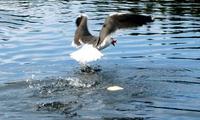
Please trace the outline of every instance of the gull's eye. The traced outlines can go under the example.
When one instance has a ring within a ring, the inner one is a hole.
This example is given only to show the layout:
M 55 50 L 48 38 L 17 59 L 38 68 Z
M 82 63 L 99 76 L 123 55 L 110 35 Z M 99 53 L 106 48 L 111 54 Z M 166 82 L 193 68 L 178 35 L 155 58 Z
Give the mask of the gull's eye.
M 106 24 L 104 24 L 103 27 L 106 27 Z

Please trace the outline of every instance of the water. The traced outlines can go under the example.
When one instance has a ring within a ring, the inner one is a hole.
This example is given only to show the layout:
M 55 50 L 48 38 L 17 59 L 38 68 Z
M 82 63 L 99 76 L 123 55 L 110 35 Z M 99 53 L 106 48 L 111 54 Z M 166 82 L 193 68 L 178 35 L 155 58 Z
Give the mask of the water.
M 200 4 L 198 0 L 191 1 L 187 0 L 183 2 L 170 0 L 154 1 L 150 2 L 146 0 L 138 1 L 119 0 L 105 1 L 92 0 L 88 1 L 46 0 L 1 0 L 0 3 L 0 91 L 0 119 L 14 120 L 40 119 L 45 120 L 60 120 L 64 119 L 77 120 L 158 120 L 164 119 L 183 120 L 198 120 L 200 117 L 200 28 Z M 71 45 L 75 29 L 75 20 L 79 13 L 86 13 L 89 17 L 89 27 L 91 32 L 97 35 L 106 16 L 111 13 L 116 12 L 127 12 L 127 11 L 139 14 L 152 15 L 156 19 L 153 23 L 140 27 L 127 30 L 121 30 L 114 36 L 118 41 L 116 47 L 110 47 L 103 50 L 104 55 L 103 59 L 91 64 L 101 69 L 100 72 L 87 74 L 81 72 L 79 64 L 69 58 L 69 54 L 75 50 Z M 108 87 L 116 85 L 124 88 L 123 90 L 112 92 L 107 90 Z

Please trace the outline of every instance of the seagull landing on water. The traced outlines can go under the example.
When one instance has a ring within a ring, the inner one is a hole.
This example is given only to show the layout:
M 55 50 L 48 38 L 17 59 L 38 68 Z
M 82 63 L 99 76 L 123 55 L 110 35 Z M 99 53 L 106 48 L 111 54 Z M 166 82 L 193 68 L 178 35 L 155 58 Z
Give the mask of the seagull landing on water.
M 102 58 L 101 57 L 104 55 L 99 51 L 111 45 L 115 46 L 117 42 L 114 38 L 111 37 L 111 34 L 115 32 L 115 31 L 119 29 L 126 28 L 135 27 L 143 25 L 149 22 L 153 22 L 153 20 L 151 16 L 140 15 L 136 15 L 131 13 L 116 13 L 110 15 L 106 18 L 101 30 L 99 36 L 93 36 L 89 31 L 87 25 L 87 19 L 88 19 L 87 15 L 83 14 L 80 15 L 76 20 L 76 24 L 77 28 L 75 33 L 74 40 L 72 43 L 73 46 L 75 46 L 80 49 L 70 54 L 70 57 L 74 59 L 80 63 L 85 65 L 89 62 L 95 61 Z

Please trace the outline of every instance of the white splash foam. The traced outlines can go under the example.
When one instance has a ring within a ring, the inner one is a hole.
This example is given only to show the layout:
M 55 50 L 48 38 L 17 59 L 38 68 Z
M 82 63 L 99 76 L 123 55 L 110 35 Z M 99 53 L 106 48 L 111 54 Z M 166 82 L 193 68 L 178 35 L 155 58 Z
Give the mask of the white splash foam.
M 69 85 L 76 87 L 89 88 L 93 85 L 91 84 L 84 83 L 82 79 L 77 78 L 73 77 L 68 77 L 70 78 L 65 78 L 69 81 Z
M 93 45 L 86 44 L 81 47 L 81 48 L 74 52 L 70 54 L 70 56 L 71 58 L 76 60 L 77 61 L 82 64 L 85 64 L 89 62 L 95 61 L 99 59 L 101 59 L 101 58 L 103 55 L 97 48 L 93 47 Z

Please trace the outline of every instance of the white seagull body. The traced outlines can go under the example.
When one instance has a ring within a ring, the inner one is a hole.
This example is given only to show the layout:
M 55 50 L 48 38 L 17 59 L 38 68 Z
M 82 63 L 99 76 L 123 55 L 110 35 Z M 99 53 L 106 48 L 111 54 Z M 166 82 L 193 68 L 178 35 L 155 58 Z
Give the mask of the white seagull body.
M 153 21 L 151 17 L 149 16 L 140 15 L 136 15 L 131 13 L 115 13 L 117 14 L 112 14 L 107 17 L 100 32 L 99 37 L 93 36 L 89 31 L 87 25 L 87 16 L 83 14 L 79 16 L 76 20 L 76 24 L 77 28 L 75 34 L 74 39 L 72 42 L 72 46 L 75 46 L 79 48 L 78 50 L 70 54 L 70 57 L 82 64 L 86 64 L 90 62 L 95 61 L 102 58 L 103 55 L 100 50 L 101 50 L 107 47 L 111 44 L 114 46 L 115 46 L 116 40 L 115 41 L 112 37 L 111 39 L 111 34 L 115 32 L 117 30 L 123 28 L 128 28 L 142 25 Z

